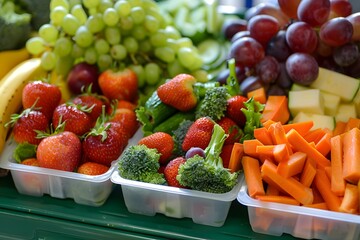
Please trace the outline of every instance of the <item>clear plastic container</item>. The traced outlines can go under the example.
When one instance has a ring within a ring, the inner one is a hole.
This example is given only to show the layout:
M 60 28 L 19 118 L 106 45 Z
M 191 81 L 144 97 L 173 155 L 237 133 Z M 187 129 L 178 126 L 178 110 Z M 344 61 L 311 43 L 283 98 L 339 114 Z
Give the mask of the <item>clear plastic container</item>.
M 99 175 L 93 176 L 72 172 L 70 172 L 20 164 L 16 162 L 12 155 L 16 145 L 12 139 L 9 138 L 0 157 L 0 167 L 9 170 L 17 190 L 21 194 L 35 196 L 39 197 L 47 194 L 55 198 L 59 198 L 63 199 L 68 198 L 74 199 L 75 203 L 92 206 L 99 206 L 103 205 L 112 191 L 114 186 L 110 179 L 116 165 L 116 161 L 113 162 L 112 165 L 106 173 Z M 140 130 L 129 140 L 128 146 L 136 143 L 142 133 Z
M 240 203 L 248 207 L 248 211 L 249 221 L 254 232 L 278 236 L 286 233 L 296 237 L 307 239 L 318 239 L 339 240 L 337 239 L 347 240 L 360 239 L 360 216 L 358 215 L 342 213 L 299 206 L 294 206 L 283 204 L 260 201 L 252 198 L 248 195 L 246 183 L 242 177 L 241 182 L 241 187 L 237 199 Z
M 145 215 L 153 216 L 157 213 L 161 213 L 169 217 L 178 218 L 183 218 L 187 217 L 192 219 L 194 223 L 218 227 L 222 226 L 225 223 L 229 210 L 232 201 L 236 199 L 240 186 L 240 182 L 229 192 L 222 194 L 218 194 L 210 193 L 187 189 L 147 183 L 125 179 L 121 177 L 116 168 L 111 177 L 111 181 L 121 186 L 125 204 L 129 212 Z

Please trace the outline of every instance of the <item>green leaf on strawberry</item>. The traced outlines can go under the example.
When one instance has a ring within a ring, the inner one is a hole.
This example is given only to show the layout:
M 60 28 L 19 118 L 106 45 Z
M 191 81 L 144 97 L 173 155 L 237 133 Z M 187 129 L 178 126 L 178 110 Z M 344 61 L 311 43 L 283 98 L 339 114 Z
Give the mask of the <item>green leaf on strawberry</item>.
M 26 159 L 36 157 L 36 153 L 37 145 L 35 145 L 27 143 L 22 143 L 17 145 L 13 153 L 13 156 L 15 160 L 19 163 Z

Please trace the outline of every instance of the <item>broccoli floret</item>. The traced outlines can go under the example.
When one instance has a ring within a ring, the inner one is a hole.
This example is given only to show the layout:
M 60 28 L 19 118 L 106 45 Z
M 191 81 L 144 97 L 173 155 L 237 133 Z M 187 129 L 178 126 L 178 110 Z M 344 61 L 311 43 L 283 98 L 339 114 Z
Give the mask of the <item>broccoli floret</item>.
M 202 191 L 214 193 L 224 193 L 230 191 L 237 183 L 238 172 L 231 173 L 228 169 L 224 168 L 220 154 L 225 141 L 228 136 L 219 124 L 215 124 L 210 142 L 205 151 L 205 158 L 198 155 L 196 155 L 188 159 L 185 163 L 180 166 L 177 179 L 181 185 L 188 187 L 192 189 Z
M 125 150 L 120 158 L 118 165 L 119 172 L 120 176 L 127 179 L 132 180 L 151 183 L 158 184 L 165 184 L 166 180 L 162 174 L 158 172 L 160 166 L 159 162 L 160 154 L 156 149 L 149 148 L 144 145 L 133 145 Z
M 185 151 L 182 148 L 182 144 L 185 138 L 187 132 L 190 127 L 193 123 L 195 121 L 189 120 L 185 120 L 181 122 L 178 128 L 173 131 L 172 134 L 174 141 L 174 152 L 173 150 L 174 157 L 183 156 L 185 155 Z
M 220 86 L 221 87 L 216 87 L 207 89 L 207 90 L 204 97 L 200 102 L 197 107 L 195 114 L 196 119 L 203 117 L 209 117 L 216 121 L 220 120 L 225 114 L 225 112 L 227 108 L 227 100 L 230 96 L 226 87 Z
M 26 12 L 30 13 L 31 15 L 31 25 L 33 30 L 38 30 L 42 25 L 50 22 L 50 0 L 15 0 L 18 4 L 22 6 L 22 8 L 26 10 Z
M 13 1 L 0 0 L 0 51 L 11 50 L 22 48 L 29 37 L 31 32 L 31 25 L 30 23 L 31 19 L 31 15 L 27 13 L 21 13 L 16 10 L 16 7 Z

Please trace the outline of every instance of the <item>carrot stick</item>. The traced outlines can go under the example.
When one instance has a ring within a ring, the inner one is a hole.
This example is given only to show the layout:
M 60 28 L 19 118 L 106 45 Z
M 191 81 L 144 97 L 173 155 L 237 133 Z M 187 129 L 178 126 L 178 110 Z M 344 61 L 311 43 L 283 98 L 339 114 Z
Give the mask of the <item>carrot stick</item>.
M 313 126 L 314 125 L 313 121 L 306 121 L 302 122 L 292 123 L 284 124 L 283 127 L 286 133 L 290 131 L 291 129 L 295 129 L 301 136 L 305 136 L 305 134 L 307 134 Z
M 249 196 L 254 198 L 255 196 L 260 195 L 265 195 L 265 192 L 261 175 L 259 161 L 255 158 L 254 158 L 247 156 L 243 156 L 242 159 L 242 163 L 245 179 L 248 189 Z
M 262 104 L 265 104 L 267 99 L 266 94 L 265 88 L 264 87 L 260 87 L 260 88 L 250 91 L 247 94 L 247 98 L 249 98 L 253 97 L 254 99 L 255 100 Z
M 303 152 L 307 154 L 307 156 L 315 160 L 317 164 L 318 165 L 322 167 L 328 166 L 330 165 L 330 161 L 317 150 L 308 143 L 296 130 L 292 129 L 286 134 L 288 142 L 292 145 L 295 150 Z
M 312 183 L 316 173 L 316 165 L 314 164 L 312 164 L 312 160 L 309 158 L 307 158 L 304 164 L 303 170 L 300 177 L 300 182 L 305 186 L 310 187 Z
M 256 153 L 260 154 L 259 155 L 259 156 L 264 155 L 269 157 L 272 158 L 278 162 L 286 161 L 288 160 L 290 155 L 288 149 L 285 144 L 278 144 L 276 145 L 269 145 L 257 146 L 256 149 Z
M 343 177 L 343 151 L 342 140 L 340 135 L 331 138 L 331 190 L 338 196 L 343 196 L 345 191 L 345 181 Z
M 228 168 L 229 168 L 231 172 L 236 172 L 240 170 L 241 170 L 242 167 L 241 160 L 244 154 L 244 150 L 243 145 L 244 144 L 236 142 L 234 144 L 231 152 L 229 164 Z
M 267 120 L 264 122 L 262 122 L 263 128 L 264 126 L 267 130 L 271 124 L 275 123 L 276 122 L 270 119 L 268 120 Z
M 271 195 L 264 195 L 260 196 L 256 196 L 256 199 L 261 201 L 272 202 L 285 204 L 294 205 L 300 205 L 300 203 L 292 197 L 287 196 Z
M 266 195 L 271 195 L 275 196 L 280 194 L 280 190 L 274 185 L 267 185 L 266 190 Z
M 262 144 L 267 145 L 271 145 L 273 144 L 271 136 L 267 128 L 263 127 L 259 128 L 255 128 L 253 133 L 255 138 L 261 142 Z
M 317 128 L 317 129 L 312 130 L 307 133 L 304 137 L 305 140 L 310 143 L 310 142 L 314 142 L 316 144 L 325 134 L 326 133 L 324 129 L 320 128 Z
M 302 205 L 305 207 L 320 209 L 324 210 L 328 210 L 328 208 L 325 202 L 321 202 L 319 203 L 315 203 L 307 205 Z
M 263 145 L 259 140 L 255 139 L 251 139 L 249 140 L 244 140 L 243 143 L 243 149 L 245 154 L 258 159 L 259 155 L 256 151 L 257 146 L 263 146 Z
M 291 146 L 288 142 L 286 137 L 286 133 L 284 129 L 282 124 L 279 122 L 273 123 L 275 124 L 270 125 L 268 130 L 272 139 L 272 142 L 275 144 L 286 144 L 288 148 L 289 153 L 292 154 L 292 150 Z
M 335 127 L 333 131 L 333 136 L 336 136 L 341 134 L 345 132 L 346 125 L 347 123 L 343 121 L 337 121 Z
M 325 202 L 322 196 L 318 190 L 315 184 L 314 185 L 313 183 L 312 188 L 314 199 L 313 204 Z
M 354 128 L 360 128 L 360 118 L 356 118 L 350 117 L 346 123 L 346 125 L 344 131 L 345 132 L 349 131 Z
M 278 121 L 284 124 L 288 121 L 290 117 L 290 113 L 288 107 L 288 100 L 286 96 L 278 96 L 272 95 L 267 98 L 267 99 L 262 115 L 261 121 L 263 122 L 270 119 L 274 121 Z
M 302 204 L 311 204 L 313 201 L 313 194 L 311 189 L 303 185 L 293 177 L 286 178 L 278 174 L 276 169 L 276 165 L 268 161 L 265 161 L 261 167 L 261 173 L 264 181 L 265 181 L 269 184 L 275 183 L 277 187 L 278 187 L 298 201 Z
M 339 197 L 335 195 L 336 194 L 331 191 L 331 184 L 329 178 L 327 177 L 324 169 L 317 169 L 316 176 L 315 174 L 314 182 L 316 186 L 322 197 L 326 203 L 329 209 L 333 211 L 339 211 L 339 209 L 341 202 Z
M 330 152 L 331 148 L 330 138 L 331 140 L 332 134 L 330 132 L 326 132 L 322 138 L 316 143 L 315 147 L 323 156 L 327 156 Z
M 340 206 L 339 211 L 347 213 L 355 214 L 359 212 L 359 193 L 358 186 L 348 183 L 347 182 L 345 189 L 344 197 L 342 201 Z
M 302 172 L 306 158 L 306 154 L 302 152 L 295 152 L 295 153 L 289 156 L 289 160 L 280 162 L 277 167 L 277 172 L 281 175 L 285 177 L 291 177 L 298 174 Z
M 354 128 L 349 131 L 345 133 L 344 134 L 342 139 L 343 141 L 343 175 L 344 179 L 350 182 L 355 184 L 359 181 L 360 177 L 360 163 L 359 159 L 360 153 L 360 129 L 356 128 Z

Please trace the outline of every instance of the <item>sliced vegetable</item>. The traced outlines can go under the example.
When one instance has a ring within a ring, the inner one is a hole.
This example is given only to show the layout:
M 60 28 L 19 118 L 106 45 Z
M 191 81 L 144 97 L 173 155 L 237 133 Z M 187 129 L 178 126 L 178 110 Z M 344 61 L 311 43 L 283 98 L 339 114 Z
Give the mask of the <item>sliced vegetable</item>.
M 250 157 L 245 155 L 242 159 L 242 165 L 244 170 L 244 174 L 246 181 L 250 197 L 255 197 L 261 195 L 265 195 L 265 192 L 262 179 L 260 170 L 259 161 L 255 158 Z
M 270 95 L 267 99 L 264 110 L 263 109 L 262 117 L 261 121 L 264 122 L 268 120 L 279 121 L 283 124 L 287 123 L 290 117 L 290 114 L 288 106 L 288 100 L 286 96 L 276 96 Z

